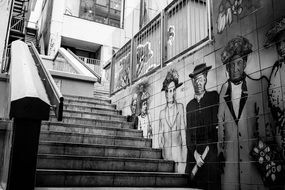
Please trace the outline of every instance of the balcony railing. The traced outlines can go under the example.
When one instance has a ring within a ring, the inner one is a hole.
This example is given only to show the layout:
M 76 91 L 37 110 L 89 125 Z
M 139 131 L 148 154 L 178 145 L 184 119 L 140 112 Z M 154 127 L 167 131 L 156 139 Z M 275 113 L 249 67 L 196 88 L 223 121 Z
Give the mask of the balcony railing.
M 79 56 L 77 57 L 83 61 L 83 62 L 87 64 L 87 66 L 100 75 L 101 75 L 102 71 L 101 73 L 101 60 L 89 58 L 87 57 Z
M 25 19 L 21 17 L 17 18 L 19 17 L 12 17 L 11 24 L 11 30 L 16 32 L 23 33 L 24 33 L 25 23 Z
M 171 63 L 172 61 L 185 54 L 193 52 L 198 47 L 212 39 L 211 35 L 210 0 L 173 0 L 165 9 L 147 24 L 128 42 L 113 56 L 111 68 L 111 93 L 113 94 L 140 79 Z

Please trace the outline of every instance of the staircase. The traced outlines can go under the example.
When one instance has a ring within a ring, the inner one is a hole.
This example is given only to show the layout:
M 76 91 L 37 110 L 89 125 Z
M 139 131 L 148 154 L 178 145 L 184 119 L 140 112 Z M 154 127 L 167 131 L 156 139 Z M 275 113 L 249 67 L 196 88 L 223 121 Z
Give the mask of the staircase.
M 65 96 L 64 105 L 63 122 L 57 122 L 55 117 L 51 111 L 51 120 L 42 124 L 38 155 L 36 186 L 40 189 L 50 189 L 47 187 L 76 187 L 81 189 L 84 187 L 182 187 L 187 187 L 187 175 L 174 173 L 174 161 L 162 160 L 162 153 L 161 149 L 153 149 L 151 139 L 146 139 L 142 137 L 142 131 L 133 129 L 133 124 L 127 121 L 105 95 L 97 93 L 94 98 L 90 98 L 71 96 Z

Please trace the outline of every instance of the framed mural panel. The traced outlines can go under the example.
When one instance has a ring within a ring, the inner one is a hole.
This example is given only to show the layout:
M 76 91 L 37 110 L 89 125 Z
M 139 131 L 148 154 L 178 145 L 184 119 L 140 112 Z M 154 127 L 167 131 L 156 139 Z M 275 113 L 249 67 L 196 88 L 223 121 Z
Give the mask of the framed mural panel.
M 110 92 L 115 92 L 129 85 L 130 83 L 130 76 L 131 56 L 131 41 L 129 41 L 114 55 L 113 60 L 113 75 L 112 87 L 112 91 Z
M 139 32 L 139 33 L 135 35 L 134 40 L 134 51 L 133 72 L 133 79 L 136 80 L 150 73 L 160 67 L 161 63 L 161 14 L 159 14 Z

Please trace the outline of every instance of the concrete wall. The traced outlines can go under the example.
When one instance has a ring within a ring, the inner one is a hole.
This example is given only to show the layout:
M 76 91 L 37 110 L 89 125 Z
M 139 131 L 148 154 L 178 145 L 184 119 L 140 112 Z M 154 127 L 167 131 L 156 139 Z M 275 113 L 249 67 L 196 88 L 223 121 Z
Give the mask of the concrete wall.
M 153 147 L 162 148 L 164 158 L 176 161 L 176 171 L 191 174 L 196 164 L 200 164 L 199 157 L 205 152 L 204 163 L 203 167 L 198 167 L 198 171 L 191 180 L 191 187 L 206 189 L 268 189 L 275 188 L 284 189 L 284 149 L 285 135 L 281 132 L 284 127 L 284 96 L 285 74 L 284 54 L 276 49 L 279 42 L 285 39 L 285 35 L 281 32 L 285 27 L 284 20 L 276 24 L 280 18 L 284 17 L 285 2 L 281 0 L 241 1 L 228 0 L 230 1 L 214 0 L 212 10 L 213 36 L 215 40 L 209 43 L 194 53 L 189 52 L 176 59 L 172 63 L 113 95 L 112 102 L 116 104 L 118 109 L 122 110 L 123 115 L 132 115 L 139 119 L 139 127 L 146 128 L 151 125 Z M 194 91 L 191 75 L 200 69 L 205 62 L 204 78 L 206 94 L 202 95 L 201 101 Z M 174 105 L 170 100 L 167 104 L 167 97 L 175 98 Z M 142 108 L 145 99 L 147 103 L 146 113 Z M 238 62 L 241 66 L 235 67 L 233 62 Z M 173 104 L 176 109 L 171 109 Z M 242 74 L 237 77 L 237 73 Z M 130 109 L 132 104 L 134 109 Z
M 9 18 L 11 6 L 12 1 L 10 0 L 6 1 L 4 1 L 0 2 L 0 16 L 1 20 L 0 25 L 0 64 L 1 66 L 3 59 L 2 61 L 5 46 L 7 42 L 6 43 L 6 38 L 8 34 L 7 35 L 7 31 L 9 20 Z

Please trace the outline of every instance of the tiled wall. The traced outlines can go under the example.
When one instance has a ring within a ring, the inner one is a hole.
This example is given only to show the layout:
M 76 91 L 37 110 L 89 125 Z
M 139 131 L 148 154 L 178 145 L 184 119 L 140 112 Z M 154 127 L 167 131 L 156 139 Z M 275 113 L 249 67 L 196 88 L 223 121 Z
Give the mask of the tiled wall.
M 278 37 L 285 39 L 285 19 L 280 21 L 285 14 L 285 0 L 215 0 L 212 4 L 213 41 L 192 54 L 186 53 L 167 66 L 144 78 L 112 96 L 112 100 L 125 116 L 134 114 L 138 119 L 139 127 L 146 128 L 151 125 L 152 132 L 153 148 L 163 148 L 164 158 L 176 161 L 176 171 L 182 173 L 186 172 L 190 174 L 191 186 L 206 189 L 284 189 L 284 147 L 282 137 L 282 130 L 285 126 L 284 112 L 285 80 L 285 65 L 282 53 L 277 51 Z M 199 96 L 195 95 L 192 80 L 189 74 L 194 74 L 203 69 L 207 79 L 206 92 L 198 104 Z M 193 169 L 199 161 L 199 156 L 203 156 L 205 152 L 204 164 L 196 173 Z M 132 114 L 131 104 L 135 98 L 134 107 Z M 144 100 L 147 104 L 147 108 L 143 107 Z M 237 73 L 241 73 L 243 77 L 239 78 Z M 166 98 L 171 96 L 168 104 Z M 232 62 L 237 62 L 234 68 Z M 171 86 L 174 86 L 173 96 Z M 229 57 L 229 62 L 225 61 Z M 165 87 L 163 91 L 163 82 Z

